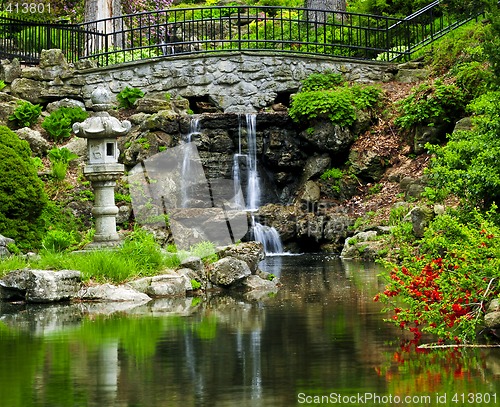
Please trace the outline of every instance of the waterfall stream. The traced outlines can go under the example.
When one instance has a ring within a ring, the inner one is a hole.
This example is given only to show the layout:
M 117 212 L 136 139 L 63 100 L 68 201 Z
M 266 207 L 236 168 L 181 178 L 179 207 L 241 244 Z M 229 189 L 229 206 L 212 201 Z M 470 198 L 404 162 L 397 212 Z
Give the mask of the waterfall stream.
M 189 206 L 190 194 L 189 194 L 192 184 L 194 177 L 191 176 L 191 163 L 193 155 L 191 151 L 191 144 L 193 135 L 200 133 L 200 127 L 199 118 L 193 116 L 190 123 L 190 129 L 189 133 L 185 136 L 185 145 L 182 163 L 181 178 L 183 181 L 181 192 L 181 207 L 185 208 Z
M 261 202 L 261 184 L 258 172 L 256 133 L 256 114 L 246 114 L 246 130 L 247 152 L 245 155 L 242 151 L 242 128 L 240 120 L 238 152 L 234 155 L 233 164 L 233 177 L 235 192 L 235 200 L 238 207 L 246 210 L 252 212 L 251 217 L 252 234 L 255 241 L 263 243 L 266 254 L 277 253 L 283 253 L 283 248 L 282 243 L 278 232 L 274 227 L 263 225 L 256 221 L 253 212 L 257 211 Z M 240 202 L 241 193 L 239 194 L 240 187 L 243 180 L 241 172 L 242 163 L 246 164 L 246 202 Z

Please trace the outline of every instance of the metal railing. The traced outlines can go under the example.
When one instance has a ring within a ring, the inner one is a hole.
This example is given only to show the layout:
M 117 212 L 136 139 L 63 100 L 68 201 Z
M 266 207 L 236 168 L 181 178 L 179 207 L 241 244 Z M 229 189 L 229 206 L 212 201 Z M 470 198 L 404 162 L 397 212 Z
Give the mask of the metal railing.
M 25 63 L 37 63 L 42 48 L 61 48 L 71 63 L 81 59 L 93 59 L 101 66 L 131 61 L 180 55 L 217 52 L 230 50 L 269 51 L 331 56 L 367 60 L 376 59 L 389 61 L 410 59 L 419 49 L 459 26 L 481 15 L 479 11 L 473 15 L 457 17 L 449 14 L 438 0 L 404 19 L 347 12 L 264 6 L 225 6 L 160 10 L 117 17 L 79 24 L 43 24 L 0 17 L 0 58 L 10 58 L 16 57 Z
M 2 17 L 0 17 L 0 59 L 12 59 L 17 58 L 20 62 L 30 65 L 35 65 L 39 63 L 40 54 L 42 49 L 61 48 L 69 61 L 74 61 L 83 56 L 80 51 L 85 40 L 84 34 L 78 25 L 59 23 L 46 23 Z

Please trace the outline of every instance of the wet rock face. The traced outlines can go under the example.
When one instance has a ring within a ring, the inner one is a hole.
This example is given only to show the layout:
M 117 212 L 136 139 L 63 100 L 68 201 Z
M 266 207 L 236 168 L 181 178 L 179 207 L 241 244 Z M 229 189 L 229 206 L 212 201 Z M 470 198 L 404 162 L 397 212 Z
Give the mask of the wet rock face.
M 333 208 L 323 208 L 309 205 L 309 203 L 303 203 L 303 205 L 289 205 L 269 204 L 260 208 L 256 215 L 256 219 L 259 223 L 273 227 L 277 230 L 284 245 L 286 250 L 297 251 L 296 245 L 298 241 L 300 245 L 298 251 L 316 251 L 323 250 L 323 247 L 329 251 L 340 252 L 341 251 L 350 226 L 354 223 L 354 219 L 345 212 L 341 207 Z

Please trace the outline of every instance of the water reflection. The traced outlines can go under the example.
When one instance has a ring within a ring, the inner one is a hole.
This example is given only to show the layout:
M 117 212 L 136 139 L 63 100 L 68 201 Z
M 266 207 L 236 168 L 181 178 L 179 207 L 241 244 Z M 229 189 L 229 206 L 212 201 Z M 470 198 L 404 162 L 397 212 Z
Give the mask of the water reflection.
M 262 267 L 280 277 L 284 287 L 276 295 L 252 297 L 210 296 L 202 300 L 196 298 L 156 301 L 146 305 L 109 304 L 103 308 L 97 304 L 78 304 L 47 307 L 3 304 L 0 309 L 0 399 L 5 406 L 253 406 L 281 406 L 300 405 L 298 394 L 327 396 L 332 393 L 347 395 L 371 393 L 381 395 L 409 395 L 465 392 L 496 393 L 500 374 L 500 355 L 497 349 L 476 349 L 417 352 L 400 348 L 395 340 L 400 332 L 382 322 L 378 303 L 370 300 L 380 288 L 379 271 L 373 264 L 342 261 L 334 257 L 310 255 L 270 257 Z

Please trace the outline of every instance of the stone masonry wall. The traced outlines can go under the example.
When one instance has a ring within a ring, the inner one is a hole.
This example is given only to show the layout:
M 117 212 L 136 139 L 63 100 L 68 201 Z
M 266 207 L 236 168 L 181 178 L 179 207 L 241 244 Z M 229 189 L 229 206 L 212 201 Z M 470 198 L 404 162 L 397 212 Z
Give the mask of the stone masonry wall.
M 8 61 L 2 61 L 0 68 L 0 79 L 10 85 L 11 95 L 37 103 L 45 103 L 65 97 L 77 98 L 89 103 L 91 93 L 97 86 L 102 85 L 116 95 L 127 86 L 141 89 L 151 96 L 169 93 L 174 97 L 179 95 L 185 97 L 203 97 L 211 101 L 223 112 L 255 112 L 276 103 L 279 93 L 289 94 L 297 91 L 302 80 L 312 73 L 330 71 L 343 73 L 347 80 L 363 82 L 378 82 L 391 80 L 397 71 L 394 64 L 372 61 L 363 62 L 325 57 L 317 57 L 259 52 L 244 52 L 220 53 L 209 55 L 193 55 L 157 60 L 152 60 L 121 64 L 104 68 L 96 68 L 88 61 L 81 61 L 74 67 L 67 64 L 59 50 L 43 51 L 40 66 L 21 69 L 9 65 Z

